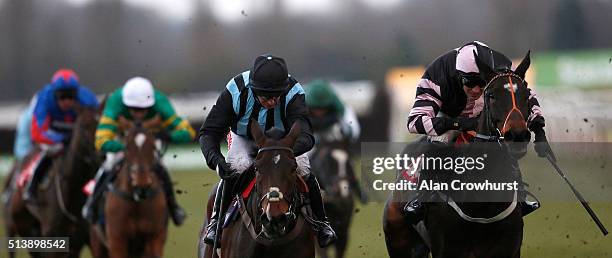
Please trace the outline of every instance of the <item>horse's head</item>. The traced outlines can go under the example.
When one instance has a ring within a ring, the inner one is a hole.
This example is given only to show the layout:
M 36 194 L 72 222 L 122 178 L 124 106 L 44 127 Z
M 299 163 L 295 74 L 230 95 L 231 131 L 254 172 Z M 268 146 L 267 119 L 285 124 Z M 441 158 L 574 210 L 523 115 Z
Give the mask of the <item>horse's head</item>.
M 292 211 L 299 207 L 292 207 L 293 199 L 297 193 L 297 189 L 296 184 L 298 179 L 297 170 L 297 163 L 292 148 L 301 130 L 299 124 L 295 123 L 286 137 L 282 131 L 274 128 L 264 134 L 256 121 L 252 121 L 250 130 L 252 135 L 259 150 L 255 160 L 256 182 L 256 187 L 258 195 L 262 198 L 259 205 L 262 213 L 261 219 L 264 226 L 264 232 L 270 237 L 279 236 L 285 234 L 289 228 L 287 227 L 292 221 L 295 215 Z
M 490 67 L 477 56 L 475 56 L 476 63 L 479 69 L 481 78 L 487 83 L 484 89 L 484 107 L 479 128 L 479 133 L 504 137 L 504 141 L 512 144 L 514 154 L 525 153 L 527 144 L 530 139 L 530 133 L 527 126 L 527 121 L 529 114 L 528 103 L 529 93 L 525 79 L 525 74 L 530 64 L 529 51 L 515 70 L 496 71 Z
M 146 199 L 155 189 L 152 189 L 154 182 L 154 172 L 156 161 L 156 143 L 157 139 L 151 131 L 144 128 L 140 123 L 137 123 L 129 129 L 125 141 L 126 145 L 125 158 L 121 173 L 127 173 L 129 185 L 128 187 L 132 189 L 132 198 L 137 201 Z

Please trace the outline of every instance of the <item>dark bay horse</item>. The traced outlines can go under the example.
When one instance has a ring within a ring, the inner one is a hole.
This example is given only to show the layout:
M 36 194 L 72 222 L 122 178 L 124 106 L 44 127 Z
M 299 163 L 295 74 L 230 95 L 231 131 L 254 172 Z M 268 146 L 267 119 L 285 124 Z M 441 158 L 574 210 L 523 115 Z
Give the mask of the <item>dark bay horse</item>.
M 335 142 L 327 142 L 318 144 L 311 156 L 311 171 L 316 175 L 324 190 L 324 206 L 332 227 L 337 235 L 337 239 L 334 244 L 335 253 L 335 257 L 340 258 L 344 257 L 348 242 L 349 230 L 353 214 L 354 204 L 353 193 L 355 190 L 351 185 L 351 178 L 355 174 L 348 171 L 352 168 L 350 162 L 347 143 L 338 141 Z M 328 257 L 328 248 L 318 248 L 317 253 L 323 258 Z M 359 198 L 361 194 L 357 193 Z
M 86 222 L 80 215 L 80 211 L 85 201 L 86 197 L 82 190 L 85 183 L 92 178 L 99 163 L 94 147 L 94 137 L 99 111 L 90 108 L 78 107 L 77 111 L 78 115 L 74 127 L 69 145 L 64 149 L 63 154 L 54 158 L 47 173 L 47 179 L 40 184 L 33 203 L 25 203 L 22 199 L 24 189 L 16 186 L 14 179 L 10 185 L 12 193 L 5 205 L 7 217 L 6 222 L 9 228 L 13 228 L 19 236 L 26 237 L 40 236 L 49 237 L 70 237 L 69 253 L 45 253 L 43 257 L 78 257 L 83 246 L 88 243 L 88 228 Z M 31 253 L 33 257 L 42 256 L 41 253 Z
M 109 188 L 101 206 L 104 211 L 104 226 L 92 225 L 90 234 L 93 257 L 111 257 L 116 258 L 127 257 L 162 257 L 164 245 L 167 237 L 168 217 L 168 210 L 161 180 L 157 176 L 155 170 L 160 168 L 158 147 L 160 140 L 154 134 L 152 130 L 147 129 L 142 125 L 137 123 L 127 129 L 127 135 L 124 139 L 126 146 L 123 159 L 118 166 L 118 170 L 114 171 L 116 178 Z
M 401 212 L 407 201 L 411 200 L 408 191 L 393 191 L 387 200 L 383 220 L 383 226 L 387 248 L 390 257 L 427 257 L 430 251 L 433 257 L 520 257 L 523 229 L 522 215 L 516 190 L 487 192 L 472 191 L 464 192 L 433 191 L 428 202 L 423 203 L 425 215 L 423 221 L 415 226 L 409 224 Z M 521 183 L 516 160 L 525 154 L 530 137 L 526 122 L 527 121 L 529 92 L 524 77 L 530 63 L 529 52 L 515 70 L 495 71 L 489 67 L 476 56 L 476 61 L 482 78 L 487 82 L 483 92 L 484 108 L 480 115 L 477 133 L 471 142 L 457 147 L 450 145 L 437 146 L 426 139 L 422 138 L 408 145 L 404 152 L 415 158 L 421 154 L 454 157 L 468 157 L 487 153 L 487 167 L 478 175 L 494 182 L 516 180 Z M 443 171 L 428 171 L 422 170 L 420 180 L 429 180 L 436 179 L 440 182 L 450 182 L 453 173 L 438 173 Z M 467 172 L 461 178 L 466 181 L 475 180 L 476 177 Z M 397 181 L 404 179 L 403 171 L 398 171 Z
M 242 207 L 236 221 L 223 230 L 220 243 L 220 257 L 226 258 L 285 257 L 301 258 L 302 257 L 315 257 L 314 235 L 303 214 L 305 208 L 304 203 L 304 193 L 300 192 L 306 190 L 305 184 L 296 171 L 297 165 L 292 148 L 301 129 L 298 124 L 294 124 L 288 134 L 284 137 L 280 137 L 278 133 L 273 135 L 264 135 L 257 121 L 252 121 L 250 129 L 259 150 L 254 162 L 255 176 L 255 181 L 252 192 L 244 201 L 241 196 L 236 197 Z M 213 257 L 212 246 L 207 245 L 200 249 L 200 257 Z M 213 191 L 209 200 L 207 219 L 210 219 L 215 190 Z

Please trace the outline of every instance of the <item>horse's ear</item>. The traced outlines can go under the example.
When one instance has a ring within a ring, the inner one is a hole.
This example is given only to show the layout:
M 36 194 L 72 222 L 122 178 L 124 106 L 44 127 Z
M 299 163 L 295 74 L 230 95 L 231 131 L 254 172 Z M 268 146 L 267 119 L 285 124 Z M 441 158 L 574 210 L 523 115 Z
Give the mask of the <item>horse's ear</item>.
M 301 132 L 301 127 L 300 123 L 296 122 L 294 122 L 288 134 L 283 139 L 284 142 L 289 146 L 293 146 L 294 144 Z
M 526 55 L 521 62 L 517 67 L 515 70 L 515 74 L 516 74 L 522 78 L 523 80 L 525 79 L 525 75 L 530 65 L 530 50 L 529 50 Z
M 489 82 L 495 75 L 496 74 L 491 67 L 480 59 L 475 50 L 474 49 L 473 53 L 476 64 L 479 70 L 480 76 L 485 82 Z
M 256 144 L 259 148 L 263 147 L 266 138 L 257 120 L 251 119 L 250 131 Z

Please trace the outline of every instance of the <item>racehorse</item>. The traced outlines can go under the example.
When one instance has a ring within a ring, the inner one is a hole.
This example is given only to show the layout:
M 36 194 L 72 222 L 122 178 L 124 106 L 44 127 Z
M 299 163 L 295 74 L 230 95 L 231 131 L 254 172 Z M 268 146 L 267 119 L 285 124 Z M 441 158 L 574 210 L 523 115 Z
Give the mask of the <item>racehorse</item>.
M 7 217 L 7 228 L 13 228 L 20 237 L 70 237 L 69 252 L 46 253 L 44 257 L 78 257 L 83 246 L 88 243 L 88 230 L 86 222 L 80 215 L 81 206 L 85 203 L 86 197 L 82 190 L 83 185 L 94 175 L 99 162 L 94 149 L 94 135 L 100 110 L 83 107 L 76 107 L 77 116 L 69 145 L 64 149 L 63 154 L 53 158 L 47 172 L 47 179 L 41 183 L 36 192 L 36 197 L 32 203 L 25 203 L 22 198 L 24 188 L 15 184 L 20 175 L 15 174 L 10 185 L 10 197 L 5 205 Z M 32 257 L 37 257 L 41 253 L 31 253 Z M 25 160 L 25 164 L 33 155 Z
M 410 199 L 408 191 L 393 191 L 386 202 L 383 220 L 386 245 L 390 257 L 427 257 L 430 250 L 433 257 L 520 257 L 523 229 L 522 213 L 517 200 L 517 190 L 481 193 L 477 191 L 455 192 L 434 191 L 427 202 L 424 202 L 424 218 L 422 222 L 414 226 L 407 221 L 402 213 L 403 207 Z M 495 164 L 495 168 L 485 167 L 484 171 L 479 171 L 480 175 L 494 181 L 517 180 L 521 184 L 516 160 L 524 155 L 530 138 L 530 133 L 527 129 L 528 99 L 530 94 L 524 78 L 530 63 L 529 52 L 515 70 L 495 71 L 476 56 L 476 62 L 482 77 L 486 83 L 483 94 L 484 106 L 478 120 L 479 124 L 475 137 L 467 144 L 437 146 L 423 137 L 407 146 L 405 152 L 414 157 L 424 154 L 454 157 L 462 156 L 469 157 L 486 149 L 488 164 Z M 421 171 L 421 180 L 427 179 L 450 180 L 451 176 L 440 171 Z M 397 181 L 404 179 L 404 171 L 398 171 Z M 462 179 L 471 180 L 476 178 L 468 176 Z
M 311 156 L 312 173 L 316 174 L 324 190 L 324 206 L 332 227 L 337 235 L 337 239 L 334 244 L 335 253 L 335 257 L 340 258 L 344 257 L 348 241 L 350 224 L 353 214 L 354 205 L 353 192 L 355 190 L 351 185 L 348 177 L 354 174 L 347 171 L 353 167 L 351 167 L 346 144 L 342 142 L 328 142 L 319 144 Z M 322 258 L 328 257 L 328 248 L 324 249 L 318 247 L 317 252 Z M 357 193 L 359 198 L 361 194 Z
M 220 242 L 220 250 L 213 255 L 225 258 L 266 257 L 315 257 L 314 234 L 310 227 L 306 224 L 304 200 L 307 189 L 306 184 L 297 173 L 297 165 L 292 148 L 301 130 L 299 124 L 294 124 L 286 136 L 282 138 L 282 131 L 272 128 L 265 136 L 256 120 L 251 122 L 250 130 L 258 149 L 252 170 L 255 174 L 254 181 L 249 180 L 252 191 L 246 197 L 243 191 L 234 199 L 239 203 L 236 218 L 239 222 L 229 224 L 223 231 Z M 199 249 L 199 257 L 213 257 L 212 246 L 206 245 Z M 207 220 L 210 220 L 211 213 L 216 191 L 212 191 L 209 201 Z
M 104 222 L 102 226 L 96 225 L 91 225 L 90 235 L 92 252 L 94 257 L 162 257 L 164 245 L 167 237 L 168 215 L 166 200 L 160 180 L 157 176 L 155 170 L 161 169 L 160 156 L 158 149 L 159 141 L 150 128 L 139 123 L 124 125 L 125 121 L 120 120 L 120 127 L 127 127 L 127 134 L 125 138 L 126 148 L 123 159 L 112 173 L 116 177 L 113 183 L 109 185 L 109 190 L 106 194 L 100 206 L 103 211 Z

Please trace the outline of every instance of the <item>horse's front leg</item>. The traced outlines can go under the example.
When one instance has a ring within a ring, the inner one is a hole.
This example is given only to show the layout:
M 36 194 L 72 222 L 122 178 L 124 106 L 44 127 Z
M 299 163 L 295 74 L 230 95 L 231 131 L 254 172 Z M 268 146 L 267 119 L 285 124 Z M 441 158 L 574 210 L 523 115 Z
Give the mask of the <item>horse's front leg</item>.
M 165 229 L 163 232 L 160 232 L 153 235 L 151 237 L 147 239 L 144 248 L 144 252 L 142 256 L 144 258 L 159 258 L 163 256 L 163 252 L 164 246 L 166 240 L 167 232 Z
M 109 252 L 108 250 L 109 256 L 109 257 L 116 258 L 129 258 L 129 250 L 128 246 L 130 241 L 121 237 L 117 237 L 115 236 L 111 237 L 109 234 L 108 238 Z
M 396 202 L 391 199 L 386 202 L 383 218 L 383 229 L 385 236 L 385 241 L 389 257 L 394 258 L 427 257 L 428 251 L 419 235 L 410 223 L 406 219 L 402 213 L 404 202 Z

